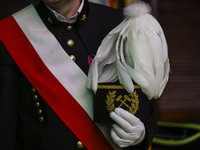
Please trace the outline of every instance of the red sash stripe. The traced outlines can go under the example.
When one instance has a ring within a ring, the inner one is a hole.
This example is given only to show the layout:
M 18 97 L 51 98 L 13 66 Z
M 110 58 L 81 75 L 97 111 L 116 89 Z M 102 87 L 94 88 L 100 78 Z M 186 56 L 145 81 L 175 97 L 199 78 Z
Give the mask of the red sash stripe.
M 16 22 L 12 16 L 0 22 L 0 37 L 2 41 L 21 70 L 30 82 L 33 85 L 48 104 L 60 118 L 72 131 L 82 142 L 88 150 L 111 150 L 113 149 L 102 133 L 89 116 L 85 111 L 70 94 L 59 82 L 53 75 L 45 65 L 40 58 L 26 37 L 21 29 Z

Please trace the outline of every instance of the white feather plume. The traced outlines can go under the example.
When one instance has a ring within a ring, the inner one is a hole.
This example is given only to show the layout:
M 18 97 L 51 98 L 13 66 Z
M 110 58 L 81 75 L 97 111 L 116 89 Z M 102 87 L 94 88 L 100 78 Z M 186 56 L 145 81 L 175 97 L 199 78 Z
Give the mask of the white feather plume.
M 91 64 L 88 77 L 88 88 L 89 88 L 96 92 L 98 83 L 103 82 L 116 82 L 118 79 L 128 92 L 132 93 L 134 90 L 133 81 L 140 85 L 143 92 L 147 95 L 149 99 L 156 98 L 160 97 L 168 81 L 169 76 L 170 66 L 168 56 L 168 50 L 166 40 L 163 31 L 161 27 L 157 21 L 150 13 L 151 9 L 149 5 L 140 1 L 133 4 L 128 5 L 124 10 L 125 19 L 105 37 L 98 49 L 97 53 Z

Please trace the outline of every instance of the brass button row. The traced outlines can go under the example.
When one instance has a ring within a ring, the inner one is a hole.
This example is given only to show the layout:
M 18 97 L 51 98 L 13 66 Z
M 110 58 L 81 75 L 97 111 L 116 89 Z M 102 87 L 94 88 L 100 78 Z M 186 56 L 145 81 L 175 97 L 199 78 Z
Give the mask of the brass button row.
M 37 100 L 35 103 L 35 107 L 38 108 L 37 112 L 40 116 L 42 113 L 42 111 L 40 108 L 39 110 L 40 104 Z M 31 92 L 34 93 L 33 98 L 35 100 L 39 99 L 38 98 L 38 95 L 35 94 L 36 90 L 37 89 L 33 88 L 32 87 Z M 40 123 L 41 122 L 43 122 L 44 118 L 41 116 L 39 118 Z
M 74 45 L 74 41 L 70 39 L 67 41 L 67 43 L 69 46 L 73 46 Z M 74 61 L 76 61 L 76 57 L 74 55 L 70 55 L 70 58 Z
M 74 41 L 71 39 L 70 38 L 67 42 L 68 46 L 73 46 L 74 45 Z M 77 58 L 73 55 L 70 55 L 70 57 L 74 62 L 76 59 Z M 71 31 L 73 27 L 70 25 L 67 27 L 68 32 L 69 31 Z

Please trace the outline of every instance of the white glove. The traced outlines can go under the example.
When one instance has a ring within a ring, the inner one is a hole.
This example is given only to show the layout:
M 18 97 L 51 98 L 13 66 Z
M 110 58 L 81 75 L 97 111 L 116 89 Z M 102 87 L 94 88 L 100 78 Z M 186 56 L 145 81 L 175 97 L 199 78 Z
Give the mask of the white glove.
M 140 143 L 144 138 L 145 136 L 145 128 L 143 123 L 136 117 L 130 113 L 125 110 L 121 108 L 116 108 L 115 111 L 110 113 L 110 117 L 118 124 L 113 124 L 112 127 L 113 127 L 111 130 L 111 136 L 114 142 L 119 146 L 123 148 L 124 147 L 133 146 Z

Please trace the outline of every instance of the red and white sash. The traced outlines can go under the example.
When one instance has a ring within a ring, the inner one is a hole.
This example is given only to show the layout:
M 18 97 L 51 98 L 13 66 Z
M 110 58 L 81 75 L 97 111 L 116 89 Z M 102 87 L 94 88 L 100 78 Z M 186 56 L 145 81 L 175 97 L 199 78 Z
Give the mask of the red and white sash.
M 91 91 L 86 88 L 86 84 L 87 76 L 82 71 L 71 59 L 62 48 L 59 43 L 55 38 L 48 30 L 39 17 L 36 11 L 32 5 L 31 5 L 0 22 L 0 38 L 21 70 L 27 78 L 54 111 L 61 119 L 83 143 L 88 150 L 110 150 L 114 148 L 111 145 L 107 140 L 99 129 L 93 121 L 93 99 Z

